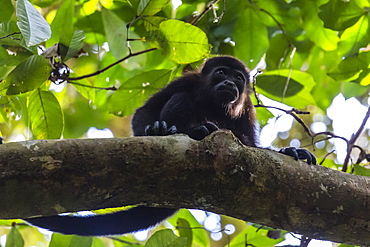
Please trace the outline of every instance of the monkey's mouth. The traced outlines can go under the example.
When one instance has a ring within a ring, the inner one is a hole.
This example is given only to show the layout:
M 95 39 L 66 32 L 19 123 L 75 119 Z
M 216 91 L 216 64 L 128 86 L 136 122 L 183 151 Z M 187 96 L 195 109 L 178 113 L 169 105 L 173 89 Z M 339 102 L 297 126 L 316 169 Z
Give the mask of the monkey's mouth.
M 219 98 L 224 102 L 229 102 L 237 100 L 238 94 L 236 90 L 230 90 L 232 89 L 225 87 L 221 86 L 216 89 L 216 92 Z

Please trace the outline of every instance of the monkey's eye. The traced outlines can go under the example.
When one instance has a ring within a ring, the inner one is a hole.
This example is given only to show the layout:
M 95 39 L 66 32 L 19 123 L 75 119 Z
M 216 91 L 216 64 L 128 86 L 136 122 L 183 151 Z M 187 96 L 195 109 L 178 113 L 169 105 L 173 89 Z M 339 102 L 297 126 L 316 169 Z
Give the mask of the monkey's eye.
M 236 78 L 237 80 L 243 82 L 244 81 L 244 77 L 240 75 L 237 75 Z
M 225 73 L 223 69 L 220 69 L 215 72 L 215 73 L 220 76 L 225 76 Z

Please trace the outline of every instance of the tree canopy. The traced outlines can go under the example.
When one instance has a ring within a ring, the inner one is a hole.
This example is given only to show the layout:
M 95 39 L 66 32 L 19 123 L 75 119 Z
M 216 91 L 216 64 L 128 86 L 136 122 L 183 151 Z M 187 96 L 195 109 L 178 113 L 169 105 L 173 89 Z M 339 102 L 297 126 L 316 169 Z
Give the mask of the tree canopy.
M 0 130 L 5 142 L 29 140 L 91 137 L 87 130 L 108 128 L 115 137 L 126 137 L 131 135 L 130 124 L 131 115 L 147 98 L 184 72 L 198 68 L 206 59 L 218 54 L 232 55 L 240 59 L 251 69 L 254 94 L 253 99 L 262 131 L 286 116 L 291 116 L 295 123 L 287 129 L 276 127 L 274 146 L 289 146 L 293 140 L 299 140 L 301 146 L 314 152 L 320 164 L 329 168 L 364 176 L 370 175 L 367 165 L 370 159 L 369 127 L 366 123 L 370 115 L 370 98 L 369 94 L 370 74 L 370 3 L 366 0 L 339 1 L 335 0 L 293 1 L 283 0 L 215 0 L 206 2 L 198 0 L 171 1 L 167 0 L 135 0 L 131 1 L 95 0 L 46 0 L 3 0 L 0 9 Z M 193 233 L 191 242 L 178 239 L 172 232 L 164 231 L 156 233 L 158 237 L 147 241 L 145 245 L 159 246 L 156 241 L 162 237 L 175 242 L 179 246 L 223 246 L 243 240 L 245 245 L 256 246 L 272 246 L 282 241 L 282 233 L 275 239 L 268 235 L 273 230 L 234 221 L 234 225 L 243 229 L 222 242 L 216 242 L 203 232 Z M 4 228 L 3 233 L 7 235 L 7 246 L 35 245 L 35 238 L 25 237 L 31 235 L 43 238 L 34 227 L 24 227 L 20 230 L 14 226 L 10 230 Z M 106 240 L 67 236 L 53 234 L 50 246 L 104 246 Z M 335 120 L 329 111 L 335 106 L 334 101 L 339 94 L 344 100 L 357 102 L 354 109 L 338 111 L 342 120 Z M 345 136 L 335 130 L 340 123 L 348 120 L 356 111 L 359 117 L 348 123 L 347 128 L 353 130 L 350 136 Z M 180 212 L 182 223 L 191 227 L 201 227 L 188 211 Z M 115 246 L 126 246 L 126 241 L 138 243 L 130 236 L 114 240 Z M 229 218 L 223 217 L 223 228 L 229 222 Z M 282 106 L 270 102 L 269 99 L 286 104 Z M 318 130 L 314 128 L 315 123 L 325 127 Z M 168 220 L 175 225 L 177 220 Z M 4 220 L 4 225 L 12 223 Z

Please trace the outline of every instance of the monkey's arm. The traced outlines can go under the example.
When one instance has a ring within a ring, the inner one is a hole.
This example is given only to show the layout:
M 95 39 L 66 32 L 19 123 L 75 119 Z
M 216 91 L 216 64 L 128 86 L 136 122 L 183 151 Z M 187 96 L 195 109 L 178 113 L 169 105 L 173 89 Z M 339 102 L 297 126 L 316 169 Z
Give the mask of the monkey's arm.
M 71 234 L 85 236 L 123 235 L 122 234 L 134 232 L 152 227 L 171 216 L 177 211 L 176 209 L 160 208 L 147 207 L 143 206 L 139 206 L 131 209 L 110 214 L 87 216 L 70 216 L 66 215 L 64 216 L 58 215 L 52 216 L 36 217 L 25 219 L 26 221 L 35 226 L 47 229 L 64 234 Z

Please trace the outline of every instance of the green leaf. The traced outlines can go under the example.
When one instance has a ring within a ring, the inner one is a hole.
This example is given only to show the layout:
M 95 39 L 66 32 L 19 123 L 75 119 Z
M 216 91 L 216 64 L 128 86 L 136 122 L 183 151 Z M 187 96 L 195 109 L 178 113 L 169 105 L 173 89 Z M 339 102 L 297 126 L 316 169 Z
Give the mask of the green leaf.
M 0 5 L 0 14 L 1 12 L 0 19 L 0 23 L 4 22 L 9 21 L 9 20 L 14 12 L 14 8 L 11 0 L 3 0 Z
M 16 3 L 16 13 L 18 20 L 18 26 L 25 40 L 27 46 L 37 45 L 46 40 L 50 38 L 51 34 L 51 30 L 49 25 L 43 17 L 29 1 L 25 0 L 17 0 Z
M 342 60 L 337 67 L 331 70 L 328 74 L 331 77 L 337 81 L 352 81 L 358 78 L 361 73 L 368 68 L 368 66 L 370 62 L 370 52 L 363 52 L 365 53 L 361 53 L 358 57 L 349 57 Z
M 22 236 L 19 231 L 16 227 L 17 226 L 12 226 L 11 230 L 7 236 L 7 239 L 5 247 L 23 247 L 24 245 L 24 241 Z
M 27 49 L 23 47 L 22 46 L 20 42 L 20 40 L 14 40 L 14 38 L 20 39 L 21 35 L 19 34 L 20 30 L 19 29 L 16 23 L 17 22 L 11 21 L 8 22 L 0 23 L 0 37 L 3 37 L 10 34 L 14 34 L 10 37 L 12 37 L 13 38 L 7 37 L 9 38 L 4 38 L 0 39 L 0 44 L 2 45 L 13 46 L 19 48 L 17 47 L 21 47 L 25 50 Z M 13 33 L 18 33 L 18 34 L 15 34 Z
M 370 176 L 370 169 L 368 169 L 358 164 L 354 164 L 354 172 L 353 174 L 364 176 Z
M 61 56 L 62 61 L 66 61 L 71 58 L 75 56 L 80 50 L 83 47 L 84 43 L 83 41 L 85 38 L 84 32 L 81 30 L 77 30 L 71 35 L 73 36 L 62 35 L 60 40 L 59 47 L 59 52 Z
M 278 239 L 272 239 L 267 236 L 269 230 L 261 229 L 256 228 L 250 225 L 247 225 L 245 229 L 239 234 L 230 242 L 230 246 L 246 246 L 246 244 L 253 246 L 263 247 L 267 247 L 274 246 L 283 241 L 284 241 L 284 237 L 282 237 Z M 282 233 L 287 233 L 284 231 L 282 231 Z
M 289 60 L 289 52 L 288 52 L 290 48 L 288 42 L 286 38 L 283 34 L 278 34 L 276 35 L 270 39 L 270 48 L 266 53 L 265 62 L 266 60 L 266 67 L 270 70 L 278 69 L 282 66 L 284 61 L 288 58 Z
M 158 12 L 170 2 L 170 0 L 140 0 L 137 11 L 137 15 L 140 16 L 151 16 L 157 13 Z
M 165 17 L 152 16 L 148 16 L 150 17 L 145 17 L 141 18 L 144 20 L 144 25 L 145 29 L 149 32 L 157 30 L 159 27 L 161 22 L 167 19 L 163 18 Z
M 363 9 L 358 6 L 354 1 L 346 1 L 330 0 L 329 2 L 319 7 L 321 11 L 318 16 L 324 21 L 324 27 L 339 31 L 342 31 L 351 26 L 355 24 L 358 20 L 364 13 Z
M 172 70 L 154 70 L 152 71 L 145 72 L 131 78 L 127 81 L 123 83 L 117 91 L 115 91 L 109 101 L 109 111 L 114 114 L 120 116 L 126 116 L 130 114 L 134 113 L 135 109 L 141 106 L 148 97 L 157 91 L 170 81 L 171 74 Z
M 187 23 L 181 21 L 175 20 L 168 20 L 160 23 L 159 29 L 156 30 L 150 33 L 148 40 L 152 46 L 157 48 L 161 50 L 163 56 L 168 59 L 172 60 L 180 64 L 186 64 L 198 61 L 204 58 L 209 54 L 210 50 L 210 46 L 206 34 L 199 28 Z
M 28 105 L 28 113 L 32 128 L 32 131 L 36 139 L 57 139 L 61 137 L 63 130 L 64 126 L 64 122 L 63 115 L 61 108 L 58 101 L 52 92 L 48 91 L 44 91 L 37 89 L 30 97 Z
M 262 89 L 272 95 L 279 97 L 290 97 L 295 95 L 300 92 L 303 88 L 303 87 L 305 87 L 295 80 L 291 78 L 289 80 L 287 77 L 278 75 L 262 75 L 258 77 L 258 87 Z M 288 86 L 285 91 L 285 85 L 289 85 Z
M 93 239 L 92 237 L 79 236 L 75 235 L 72 238 L 71 242 L 69 246 L 70 247 L 90 247 L 92 245 Z
M 323 22 L 318 16 L 319 9 L 316 5 L 315 1 L 302 1 L 298 2 L 302 11 L 302 19 L 303 19 L 302 23 L 303 27 L 306 32 L 307 38 L 309 39 L 325 51 L 329 51 L 337 49 L 337 44 L 339 39 L 336 32 L 332 30 L 324 28 Z
M 344 31 L 340 38 L 338 46 L 338 52 L 341 57 L 347 57 L 355 55 L 359 53 L 359 49 L 365 47 L 369 44 L 370 37 L 370 33 L 369 16 L 364 16 L 359 19 L 357 23 Z
M 249 68 L 254 68 L 258 63 L 262 57 L 269 47 L 268 35 L 266 26 L 260 21 L 259 17 L 252 8 L 247 8 L 241 12 L 236 22 L 234 30 L 235 49 L 235 54 L 238 58 L 242 59 Z
M 93 86 L 87 79 L 81 79 L 83 80 L 78 80 L 78 82 L 71 82 L 68 84 L 72 84 L 81 95 L 87 99 L 92 101 L 93 103 L 95 99 L 95 91 L 96 89 L 90 87 Z M 85 85 L 87 86 L 84 86 Z
M 0 95 L 4 95 L 5 91 L 7 95 L 13 95 L 27 92 L 33 90 L 41 85 L 48 79 L 51 69 L 50 65 L 47 60 L 42 56 L 34 55 L 29 57 L 22 62 L 5 78 L 4 82 L 0 84 Z
M 74 235 L 64 235 L 57 233 L 53 233 L 50 242 L 49 247 L 69 247 L 70 244 L 72 240 L 73 236 Z
M 189 224 L 191 227 L 196 228 L 203 228 L 204 226 L 199 223 L 188 209 L 180 209 L 175 215 L 168 219 L 166 220 L 170 223 L 175 227 L 180 226 L 185 227 L 185 224 Z M 210 245 L 209 241 L 210 241 L 208 233 L 205 229 L 198 229 L 194 230 L 190 229 L 192 237 L 191 235 L 192 242 L 194 246 L 208 246 Z M 190 237 L 184 235 L 191 234 L 187 232 L 189 229 L 183 229 L 187 231 L 181 232 L 180 228 L 179 227 L 179 232 L 181 237 Z M 189 238 L 187 242 L 189 245 Z
M 180 237 L 184 237 L 187 239 L 187 243 L 186 245 L 187 247 L 191 247 L 193 240 L 193 235 L 191 227 L 189 221 L 183 218 L 178 218 L 177 221 L 177 225 Z
M 72 37 L 73 34 L 75 30 L 74 26 L 75 10 L 75 1 L 73 0 L 64 0 L 60 7 L 57 11 L 55 16 L 51 24 L 51 28 L 52 32 L 51 38 L 46 42 L 46 47 L 50 47 L 59 42 L 61 37 L 61 36 L 68 37 Z
M 164 229 L 166 230 L 160 230 L 154 233 L 148 240 L 145 245 L 145 247 L 185 247 L 186 245 L 186 238 L 181 237 L 177 237 L 173 232 L 173 231 L 169 229 Z
M 111 11 L 104 8 L 102 10 L 102 17 L 109 48 L 115 58 L 118 60 L 127 55 L 128 54 L 127 41 L 127 32 L 126 23 L 121 19 L 117 15 Z
M 281 70 L 269 71 L 257 77 L 257 91 L 270 98 L 274 100 L 279 101 L 297 108 L 305 109 L 307 105 L 315 105 L 315 101 L 310 92 L 315 85 L 316 84 L 313 79 L 311 75 L 307 73 L 295 70 L 283 69 L 285 70 Z

